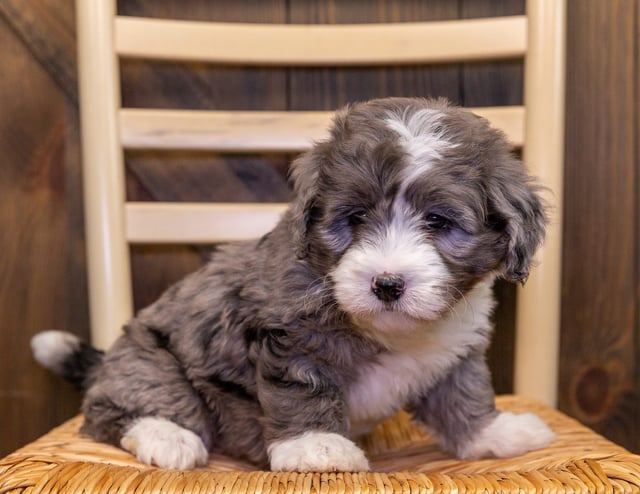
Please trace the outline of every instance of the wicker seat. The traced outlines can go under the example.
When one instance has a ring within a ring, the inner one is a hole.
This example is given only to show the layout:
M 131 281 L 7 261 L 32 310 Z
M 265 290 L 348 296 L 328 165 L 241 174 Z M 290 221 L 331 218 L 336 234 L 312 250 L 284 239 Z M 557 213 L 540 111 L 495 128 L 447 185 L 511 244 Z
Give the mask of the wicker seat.
M 552 446 L 511 459 L 489 459 L 477 461 L 460 461 L 444 455 L 430 438 L 412 424 L 404 413 L 382 424 L 370 435 L 360 439 L 371 459 L 372 473 L 311 473 L 305 474 L 256 471 L 250 464 L 218 455 L 212 455 L 207 466 L 195 471 L 166 471 L 138 463 L 133 456 L 120 449 L 96 442 L 78 432 L 83 417 L 78 416 L 0 461 L 0 493 L 26 492 L 97 493 L 158 493 L 207 492 L 221 494 L 353 494 L 400 493 L 404 494 L 460 493 L 640 493 L 640 456 L 632 454 L 557 411 L 533 401 L 514 396 L 501 396 L 497 403 L 500 408 L 516 412 L 532 411 L 540 415 L 558 433 L 558 440 Z
M 115 17 L 115 0 L 77 0 L 84 170 L 93 344 L 109 346 L 132 311 L 128 243 L 167 242 L 205 243 L 259 235 L 272 225 L 284 205 L 213 205 L 125 203 L 123 149 L 204 149 L 227 152 L 258 151 L 294 152 L 308 147 L 312 139 L 320 138 L 330 116 L 328 112 L 297 112 L 242 113 L 121 109 L 118 92 L 118 57 L 147 57 L 235 64 L 351 65 L 354 55 L 366 56 L 359 63 L 378 65 L 443 62 L 432 47 L 445 46 L 447 60 L 459 61 L 522 56 L 526 53 L 526 107 L 480 109 L 519 146 L 524 145 L 525 159 L 561 201 L 562 129 L 562 80 L 553 71 L 562 66 L 562 0 L 529 0 L 528 7 L 536 23 L 519 16 L 505 19 L 364 27 L 346 26 L 315 30 L 309 42 L 307 28 L 241 24 L 227 26 Z M 201 492 L 247 494 L 474 493 L 640 492 L 640 459 L 552 408 L 556 392 L 559 297 L 559 216 L 553 222 L 542 263 L 519 296 L 515 386 L 519 396 L 498 397 L 497 407 L 511 412 L 535 412 L 557 432 L 558 440 L 547 448 L 515 458 L 461 461 L 448 457 L 402 413 L 359 441 L 371 460 L 371 473 L 300 474 L 256 471 L 250 464 L 214 454 L 206 467 L 193 471 L 168 471 L 141 464 L 127 452 L 95 441 L 79 433 L 80 415 L 0 461 L 0 494 L 15 492 L 158 493 Z M 244 42 L 236 45 L 227 37 L 240 34 Z M 520 395 L 535 396 L 549 407 Z M 462 47 L 462 40 L 471 41 L 471 47 Z M 318 48 L 330 51 L 326 58 Z M 302 34 L 300 43 L 291 40 Z

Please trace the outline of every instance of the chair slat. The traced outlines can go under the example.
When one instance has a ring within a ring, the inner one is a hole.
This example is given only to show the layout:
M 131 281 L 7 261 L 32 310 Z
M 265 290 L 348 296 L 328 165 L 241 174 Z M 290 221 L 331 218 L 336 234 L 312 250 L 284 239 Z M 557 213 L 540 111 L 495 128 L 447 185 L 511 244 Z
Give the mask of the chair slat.
M 123 142 L 130 148 L 210 149 L 230 152 L 247 151 L 301 151 L 308 148 L 314 140 L 323 138 L 333 112 L 216 112 L 128 109 L 121 112 Z M 269 231 L 276 223 L 287 205 L 279 203 L 242 204 L 222 203 L 209 204 L 197 203 L 130 203 L 126 204 L 127 238 L 132 243 L 208 243 L 255 238 Z M 522 145 L 524 113 L 524 107 L 488 107 L 473 109 L 507 133 L 515 145 Z
M 266 233 L 273 228 L 286 208 L 288 204 L 276 203 L 173 203 L 151 202 L 130 202 L 125 205 L 126 221 L 126 233 L 128 241 L 133 244 L 150 243 L 172 243 L 177 244 L 190 243 L 197 244 L 223 242 L 256 238 Z
M 227 112 L 221 111 L 124 109 L 120 111 L 121 138 L 123 146 L 128 149 L 185 149 L 212 150 L 228 152 L 295 152 L 309 148 L 312 142 L 325 136 L 334 112 Z
M 222 23 L 168 20 L 118 16 L 115 21 L 116 51 L 121 57 L 202 61 L 224 64 L 308 66 L 313 65 L 386 65 L 466 61 L 484 59 L 504 59 L 524 56 L 526 46 L 526 16 L 519 16 L 413 23 L 313 25 Z
M 231 153 L 246 152 L 298 152 L 308 149 L 314 141 L 322 140 L 325 136 L 334 112 L 239 112 L 139 109 L 123 109 L 120 113 L 121 137 L 123 146 L 128 149 L 176 149 L 209 150 Z M 504 131 L 514 146 L 521 147 L 524 139 L 524 108 L 520 106 L 476 108 L 472 110 L 490 120 L 494 126 Z

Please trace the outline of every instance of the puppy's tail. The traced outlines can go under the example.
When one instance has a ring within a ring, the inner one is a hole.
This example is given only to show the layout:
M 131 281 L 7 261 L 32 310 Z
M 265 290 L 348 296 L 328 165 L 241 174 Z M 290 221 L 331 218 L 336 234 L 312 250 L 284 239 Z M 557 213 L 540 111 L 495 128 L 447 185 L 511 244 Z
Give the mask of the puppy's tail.
M 69 381 L 81 391 L 86 390 L 93 382 L 95 373 L 102 363 L 104 352 L 97 349 L 82 341 L 73 334 L 61 331 L 49 330 L 37 334 L 32 338 L 31 343 L 32 352 L 36 361 L 42 366 L 63 377 Z

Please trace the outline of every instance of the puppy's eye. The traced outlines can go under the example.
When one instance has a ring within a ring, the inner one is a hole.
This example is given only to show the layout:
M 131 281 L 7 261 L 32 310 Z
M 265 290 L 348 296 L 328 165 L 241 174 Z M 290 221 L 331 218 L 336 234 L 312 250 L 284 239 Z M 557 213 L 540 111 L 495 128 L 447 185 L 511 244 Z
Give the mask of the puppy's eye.
M 350 226 L 356 226 L 360 225 L 366 221 L 368 214 L 366 210 L 362 209 L 358 209 L 349 213 L 347 217 L 348 222 Z
M 445 217 L 438 214 L 433 213 L 429 213 L 426 218 L 425 224 L 427 229 L 433 231 L 446 230 L 450 228 L 452 224 L 450 220 Z

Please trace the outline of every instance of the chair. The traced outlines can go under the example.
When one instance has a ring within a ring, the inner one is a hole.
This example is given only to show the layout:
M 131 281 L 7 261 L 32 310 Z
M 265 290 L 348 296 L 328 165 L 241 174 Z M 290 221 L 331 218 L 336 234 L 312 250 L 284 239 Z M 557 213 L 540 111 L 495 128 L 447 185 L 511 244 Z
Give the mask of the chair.
M 528 20 L 523 16 L 443 22 L 372 25 L 333 25 L 315 26 L 235 24 L 171 21 L 115 16 L 111 2 L 98 6 L 91 2 L 77 2 L 83 148 L 92 342 L 100 347 L 108 348 L 132 313 L 128 245 L 143 243 L 212 243 L 260 236 L 273 226 L 285 205 L 241 204 L 127 203 L 125 199 L 123 149 L 182 149 L 230 152 L 299 152 L 309 147 L 312 140 L 323 137 L 332 112 L 240 112 L 160 110 L 120 108 L 118 58 L 200 61 L 233 65 L 320 66 L 393 65 L 502 59 L 526 56 L 525 106 L 480 108 L 474 109 L 506 132 L 516 147 L 524 146 L 524 158 L 534 174 L 553 190 L 556 210 L 543 253 L 544 261 L 519 295 L 516 391 L 541 399 L 546 403 L 555 404 L 558 347 L 563 141 L 564 2 L 534 0 L 529 5 Z M 114 17 L 113 30 L 100 29 Z M 537 369 L 532 376 L 526 369 Z
M 127 452 L 95 442 L 78 434 L 79 416 L 0 461 L 0 492 L 45 491 L 76 492 L 158 492 L 211 491 L 229 493 L 285 492 L 295 493 L 330 492 L 631 492 L 640 490 L 640 459 L 554 410 L 558 361 L 559 292 L 563 130 L 564 1 L 528 0 L 526 16 L 425 23 L 317 26 L 228 24 L 142 19 L 115 15 L 115 0 L 77 0 L 83 150 L 92 338 L 95 345 L 106 348 L 117 336 L 123 323 L 132 315 L 129 243 L 210 243 L 258 236 L 274 225 L 285 204 L 240 204 L 138 203 L 125 201 L 123 149 L 200 149 L 230 152 L 255 151 L 297 152 L 308 147 L 313 139 L 322 138 L 332 114 L 325 112 L 208 112 L 120 108 L 118 60 L 123 57 L 182 60 L 248 65 L 385 65 L 525 57 L 525 106 L 476 109 L 505 131 L 515 145 L 523 147 L 524 157 L 532 172 L 554 191 L 555 215 L 541 256 L 542 261 L 518 296 L 515 395 L 497 398 L 502 409 L 536 412 L 558 432 L 559 440 L 551 447 L 508 460 L 457 461 L 446 456 L 402 414 L 380 425 L 362 444 L 372 460 L 372 474 L 310 474 L 255 472 L 247 463 L 213 455 L 206 469 L 190 472 L 163 471 L 136 462 Z

